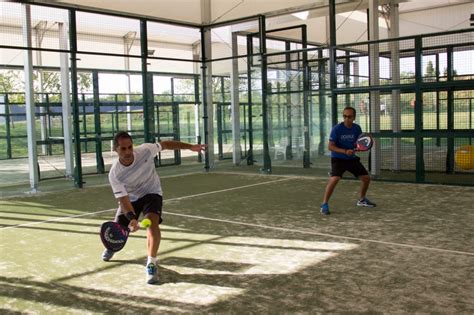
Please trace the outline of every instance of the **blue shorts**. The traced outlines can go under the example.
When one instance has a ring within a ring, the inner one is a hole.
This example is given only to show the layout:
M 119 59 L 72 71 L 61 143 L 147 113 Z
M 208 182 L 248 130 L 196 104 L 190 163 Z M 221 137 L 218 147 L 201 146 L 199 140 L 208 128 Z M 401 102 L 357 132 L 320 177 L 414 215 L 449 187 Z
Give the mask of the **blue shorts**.
M 162 211 L 163 199 L 161 195 L 155 194 L 148 194 L 137 200 L 131 203 L 138 219 L 143 212 L 143 216 L 149 213 L 155 213 L 159 215 L 159 224 L 163 223 L 162 215 Z M 115 220 L 118 223 L 123 226 L 128 226 L 129 222 L 130 222 L 125 216 L 122 212 L 120 206 L 117 210 Z

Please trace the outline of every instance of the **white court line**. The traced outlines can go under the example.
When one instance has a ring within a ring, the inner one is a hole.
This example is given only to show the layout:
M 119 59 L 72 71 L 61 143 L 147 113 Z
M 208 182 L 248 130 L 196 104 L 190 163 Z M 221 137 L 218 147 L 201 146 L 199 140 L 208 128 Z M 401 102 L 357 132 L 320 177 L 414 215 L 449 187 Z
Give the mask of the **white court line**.
M 167 199 L 163 202 L 167 203 L 167 202 L 179 200 L 191 198 L 217 193 L 230 191 L 240 189 L 272 183 L 290 180 L 291 178 L 284 178 L 282 179 L 272 180 L 261 183 L 258 183 L 241 186 L 224 189 L 215 191 L 185 196 Z M 63 217 L 28 223 L 5 227 L 0 227 L 0 230 L 12 229 L 13 228 L 27 226 L 35 225 L 44 223 L 57 221 L 61 221 L 74 218 L 89 216 L 111 211 L 115 211 L 118 209 L 114 208 L 115 209 L 110 209 L 104 210 L 88 213 L 69 216 Z
M 276 182 L 287 181 L 291 179 L 296 179 L 293 177 L 287 177 L 289 178 L 284 178 L 275 180 L 267 181 L 262 183 L 258 183 L 252 184 L 236 187 L 229 188 L 215 191 L 208 192 L 192 195 L 167 199 L 164 201 L 172 201 L 185 199 L 197 197 L 212 194 L 240 189 L 256 186 L 263 185 Z
M 311 180 L 328 180 L 330 176 L 326 175 L 325 176 L 319 175 L 298 175 L 276 174 L 271 174 L 273 175 L 264 174 L 242 173 L 230 171 L 224 171 L 216 170 L 211 173 L 211 174 L 232 175 L 248 176 L 255 177 L 263 177 L 274 176 L 284 178 L 300 179 Z
M 449 253 L 469 255 L 470 256 L 474 256 L 474 253 L 461 251 L 451 250 L 432 247 L 427 246 L 415 245 L 392 242 L 361 238 L 346 236 L 331 234 L 302 230 L 298 230 L 286 228 L 269 226 L 242 222 L 220 219 L 197 216 L 182 214 L 168 212 L 164 212 L 168 215 L 172 215 L 186 217 L 203 220 L 214 221 L 233 224 L 242 225 L 261 228 L 268 229 L 278 230 L 288 232 L 312 235 L 322 236 L 326 237 L 358 241 L 363 242 L 373 243 L 403 247 L 429 250 Z
M 116 209 L 106 209 L 108 210 L 103 210 L 94 212 L 76 215 L 69 216 L 51 219 L 40 221 L 33 222 L 4 227 L 0 227 L 0 231 L 19 227 L 36 225 L 39 224 L 57 221 L 61 221 L 69 219 L 94 215 L 101 213 L 112 211 L 116 211 Z
M 328 174 L 324 176 L 318 175 L 296 175 L 274 174 L 270 175 L 266 174 L 240 173 L 239 172 L 227 171 L 214 170 L 211 174 L 221 174 L 237 175 L 254 177 L 261 176 L 263 177 L 274 176 L 282 178 L 287 178 L 307 180 L 323 180 L 327 181 L 329 178 Z M 445 184 L 447 185 L 434 184 L 426 183 L 404 182 L 395 182 L 387 180 L 380 180 L 375 184 L 402 186 L 431 187 L 448 187 L 455 188 L 458 190 L 465 190 L 472 191 L 474 187 L 468 186 L 451 185 Z M 347 178 L 343 180 L 359 181 L 357 179 Z
M 255 224 L 235 221 L 212 218 L 175 213 L 164 211 L 165 214 L 191 218 L 233 224 L 256 227 L 260 228 L 278 230 L 288 232 L 321 236 L 332 238 L 349 240 L 369 243 L 373 243 L 387 245 L 435 251 L 446 253 L 467 255 L 470 256 L 474 256 L 474 253 L 470 252 L 451 250 L 426 246 L 406 244 L 400 243 L 361 238 L 332 234 L 301 230 Z M 295 179 L 295 177 L 285 178 L 266 182 L 247 185 L 225 189 L 198 194 L 166 199 L 165 202 L 180 200 L 206 195 L 223 192 L 246 188 L 250 187 Z M 108 209 L 95 212 L 70 216 L 35 222 L 28 223 L 7 227 L 0 228 L 0 230 L 4 230 L 24 226 L 28 226 L 55 221 L 60 221 L 80 217 L 88 216 L 111 211 L 116 211 L 116 209 Z
M 67 192 L 76 189 L 75 187 L 69 187 L 61 191 L 43 191 L 42 192 L 40 188 L 37 192 L 32 193 L 31 191 L 26 191 L 16 195 L 11 195 L 3 197 L 0 196 L 0 200 L 4 200 L 15 199 L 20 197 L 24 197 L 26 198 L 34 196 L 43 196 L 51 194 L 56 194 L 60 192 Z M 177 174 L 163 176 L 159 176 L 160 179 L 171 178 L 199 174 L 207 174 L 203 171 L 192 171 L 194 172 L 189 172 Z M 86 188 L 92 188 L 99 187 L 110 186 L 110 183 L 104 183 L 95 185 L 94 184 Z M 8 184 L 0 184 L 0 188 L 11 186 Z M 20 183 L 18 184 L 21 185 L 26 184 L 26 182 Z M 87 180 L 87 174 L 84 179 Z M 63 178 L 57 180 L 63 180 Z M 55 181 L 56 179 L 51 180 Z

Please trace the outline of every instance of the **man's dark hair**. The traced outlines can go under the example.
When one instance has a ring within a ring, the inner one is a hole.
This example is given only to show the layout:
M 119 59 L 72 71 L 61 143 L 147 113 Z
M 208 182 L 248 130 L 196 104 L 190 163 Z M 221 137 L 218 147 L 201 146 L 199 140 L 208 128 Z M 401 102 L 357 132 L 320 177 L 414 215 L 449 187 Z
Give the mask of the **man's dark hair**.
M 133 142 L 133 140 L 131 136 L 125 131 L 120 131 L 114 136 L 113 143 L 113 150 L 117 150 L 116 149 L 118 146 L 118 142 L 120 139 L 124 139 L 128 138 L 129 139 Z
M 344 111 L 347 110 L 352 110 L 353 112 L 354 119 L 356 116 L 356 110 L 355 108 L 350 106 L 346 106 L 344 109 Z

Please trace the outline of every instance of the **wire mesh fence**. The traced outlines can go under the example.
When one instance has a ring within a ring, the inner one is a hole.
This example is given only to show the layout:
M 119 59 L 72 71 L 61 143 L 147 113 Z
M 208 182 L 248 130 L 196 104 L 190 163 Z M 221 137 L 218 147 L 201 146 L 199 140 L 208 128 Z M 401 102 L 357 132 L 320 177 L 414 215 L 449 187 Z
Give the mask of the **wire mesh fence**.
M 147 21 L 148 34 L 140 19 L 78 10 L 73 13 L 67 9 L 31 5 L 31 35 L 34 40 L 28 47 L 20 40 L 24 19 L 20 3 L 2 3 L 3 12 L 9 17 L 0 28 L 1 39 L 10 46 L 1 49 L 0 75 L 11 84 L 0 92 L 0 160 L 28 157 L 27 124 L 23 53 L 29 50 L 33 53 L 34 117 L 37 153 L 40 157 L 64 155 L 64 125 L 65 127 L 62 69 L 69 68 L 61 59 L 74 55 L 76 60 L 69 60 L 77 69 L 77 91 L 72 91 L 71 99 L 76 99 L 79 141 L 82 154 L 95 154 L 98 164 L 111 151 L 110 140 L 118 130 L 129 130 L 137 144 L 150 140 L 171 139 L 196 142 L 203 138 L 203 89 L 212 96 L 214 136 L 218 159 L 230 159 L 234 150 L 232 103 L 238 99 L 239 109 L 242 158 L 260 165 L 264 157 L 264 141 L 268 139 L 270 159 L 283 165 L 300 165 L 307 149 L 314 167 L 328 168 L 327 140 L 332 123 L 338 121 L 343 108 L 350 105 L 357 110 L 356 122 L 366 131 L 374 134 L 379 145 L 377 151 L 363 157 L 368 166 L 376 169 L 378 178 L 391 179 L 400 178 L 395 172 L 412 172 L 409 179 L 424 183 L 431 173 L 458 178 L 462 184 L 474 173 L 467 163 L 458 163 L 456 157 L 464 146 L 472 145 L 473 98 L 473 30 L 465 30 L 335 46 L 335 82 L 331 82 L 330 48 L 302 42 L 298 38 L 303 36 L 299 29 L 286 38 L 282 33 L 268 31 L 264 54 L 256 22 L 243 23 L 236 32 L 237 40 L 233 42 L 226 26 L 214 29 L 211 37 L 215 39 L 216 57 L 237 58 L 237 80 L 233 81 L 230 62 L 211 62 L 215 73 L 210 87 L 203 87 L 200 79 L 201 53 L 195 44 L 201 40 L 201 30 L 196 27 Z M 164 164 L 181 162 L 179 154 L 165 158 Z M 238 98 L 232 96 L 235 82 L 239 85 L 237 89 Z M 73 42 L 63 35 L 72 32 Z M 146 40 L 147 50 L 141 44 Z

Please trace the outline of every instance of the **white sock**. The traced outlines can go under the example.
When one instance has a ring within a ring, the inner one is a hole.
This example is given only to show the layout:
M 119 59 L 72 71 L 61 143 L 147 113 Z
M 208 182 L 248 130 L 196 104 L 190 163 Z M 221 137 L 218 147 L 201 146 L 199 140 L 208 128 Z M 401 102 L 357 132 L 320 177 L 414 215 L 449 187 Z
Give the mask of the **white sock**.
M 157 265 L 157 259 L 156 257 L 148 256 L 147 261 L 147 265 L 151 263 L 154 263 L 152 264 Z

